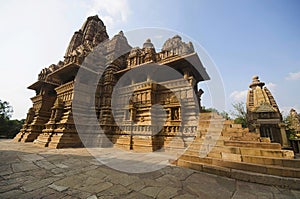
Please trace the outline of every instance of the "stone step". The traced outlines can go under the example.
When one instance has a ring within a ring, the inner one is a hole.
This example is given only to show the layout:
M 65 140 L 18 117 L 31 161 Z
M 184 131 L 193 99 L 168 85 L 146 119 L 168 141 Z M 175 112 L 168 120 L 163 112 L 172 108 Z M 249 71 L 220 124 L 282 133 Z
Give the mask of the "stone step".
M 237 162 L 209 157 L 202 158 L 195 156 L 183 155 L 178 159 L 180 160 L 184 160 L 189 161 L 192 163 L 203 163 L 221 167 L 229 168 L 230 169 L 234 169 L 247 171 L 254 172 L 271 175 L 294 178 L 300 178 L 300 169 L 298 168 L 292 168 L 284 167 L 273 165 L 263 165 L 250 163 L 242 162 Z
M 298 178 L 294 178 L 278 176 L 267 174 L 263 174 L 255 172 L 247 171 L 236 169 L 228 168 L 215 165 L 208 164 L 203 162 L 204 163 L 199 163 L 181 159 L 180 159 L 176 161 L 176 165 L 204 172 L 231 178 L 248 182 L 250 182 L 262 184 L 271 185 L 288 188 L 291 189 L 295 189 L 300 190 L 300 179 Z
M 225 146 L 215 145 L 210 151 L 210 153 L 217 153 L 221 154 L 222 152 L 225 153 L 236 154 L 244 156 L 249 156 L 277 158 L 287 158 L 292 159 L 294 156 L 293 152 L 289 150 L 285 150 L 263 149 L 247 148 L 235 147 L 229 147 Z M 198 155 L 200 150 L 200 147 L 193 145 L 195 146 L 190 146 L 186 152 L 185 153 L 193 155 Z M 205 147 L 204 143 L 200 146 Z M 210 146 L 206 146 L 207 148 Z
M 292 159 L 274 158 L 257 156 L 253 156 L 243 155 L 245 156 L 241 156 L 243 162 L 258 164 L 269 165 L 273 165 L 282 167 L 295 168 L 300 169 L 300 159 Z
M 224 145 L 227 146 L 243 147 L 248 148 L 254 148 L 271 149 L 276 149 L 280 150 L 281 149 L 281 145 L 278 143 L 274 143 L 258 142 L 241 141 L 237 141 L 229 140 L 228 141 L 224 141 Z

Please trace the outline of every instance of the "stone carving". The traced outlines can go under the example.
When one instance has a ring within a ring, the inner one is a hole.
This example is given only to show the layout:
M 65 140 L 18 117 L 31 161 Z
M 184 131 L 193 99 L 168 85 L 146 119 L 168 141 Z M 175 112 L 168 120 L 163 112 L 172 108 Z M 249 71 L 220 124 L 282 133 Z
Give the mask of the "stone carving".
M 186 43 L 182 41 L 182 39 L 179 35 L 175 35 L 174 37 L 167 40 L 164 44 L 162 48 L 162 51 L 167 51 L 173 54 L 178 55 L 182 55 L 192 53 L 194 52 L 194 48 L 191 42 Z

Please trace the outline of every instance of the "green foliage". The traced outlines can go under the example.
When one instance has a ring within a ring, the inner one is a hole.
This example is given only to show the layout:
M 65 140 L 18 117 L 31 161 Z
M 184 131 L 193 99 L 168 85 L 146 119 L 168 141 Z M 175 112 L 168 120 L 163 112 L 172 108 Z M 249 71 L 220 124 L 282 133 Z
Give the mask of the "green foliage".
M 4 101 L 0 100 L 0 119 L 5 120 L 9 120 L 9 118 L 10 118 L 13 111 L 12 107 L 11 107 L 7 101 Z
M 225 111 L 223 111 L 219 113 L 222 117 L 223 115 L 223 118 L 227 119 L 225 120 L 230 120 L 231 119 L 229 115 L 230 114 Z
M 218 110 L 214 108 L 207 108 L 204 106 L 202 106 L 202 112 L 214 112 L 218 113 Z
M 248 126 L 247 121 L 246 115 L 245 104 L 244 102 L 237 102 L 232 104 L 234 110 L 230 112 L 231 114 L 234 118 L 234 122 L 237 124 L 241 124 L 243 128 L 246 128 Z
M 24 120 L 10 120 L 11 115 L 13 111 L 12 107 L 10 106 L 8 102 L 0 100 L 0 138 L 12 138 L 18 133 L 22 126 L 24 122 Z
M 292 127 L 293 119 L 290 115 L 285 117 L 284 116 L 283 122 L 284 122 L 286 126 L 286 130 L 285 128 L 287 136 L 289 139 L 293 139 L 296 138 L 296 134 L 295 129 Z
M 247 126 L 247 121 L 243 118 L 239 118 L 241 117 L 234 119 L 234 123 L 237 124 L 241 124 L 243 128 L 246 128 Z
M 227 120 L 231 119 L 229 115 L 230 114 L 225 111 L 219 112 L 217 109 L 213 108 L 205 108 L 205 106 L 202 106 L 202 112 L 213 112 L 217 113 L 222 116 Z

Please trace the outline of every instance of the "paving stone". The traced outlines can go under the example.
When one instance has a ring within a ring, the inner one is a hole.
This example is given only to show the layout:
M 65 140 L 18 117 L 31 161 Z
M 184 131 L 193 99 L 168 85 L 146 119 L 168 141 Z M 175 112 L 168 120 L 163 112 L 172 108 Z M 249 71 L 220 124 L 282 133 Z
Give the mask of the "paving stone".
M 300 199 L 300 190 L 291 190 L 292 194 L 293 193 L 295 197 L 299 197 Z
M 120 184 L 124 186 L 127 186 L 131 184 L 140 180 L 137 176 L 128 174 L 118 173 L 120 174 L 117 174 L 107 175 L 105 179 L 106 180 L 113 183 L 114 184 Z
M 28 154 L 24 155 L 21 155 L 19 156 L 21 160 L 29 161 L 33 162 L 31 161 L 35 161 L 39 160 L 44 159 L 44 157 L 36 154 Z
M 143 194 L 139 192 L 131 192 L 126 196 L 123 198 L 128 199 L 152 199 L 154 198 Z
M 0 140 L 0 148 L 10 148 L 10 150 L 4 150 L 0 151 L 0 167 L 0 184 L 0 198 L 76 198 L 85 199 L 91 196 L 108 199 L 113 198 L 174 198 L 178 199 L 183 198 L 287 198 L 299 198 L 300 190 L 291 190 L 258 184 L 240 181 L 183 168 L 172 166 L 168 166 L 160 170 L 152 172 L 140 174 L 128 174 L 110 168 L 104 165 L 97 165 L 92 163 L 94 158 L 86 153 L 84 149 L 62 149 L 56 150 L 45 148 L 38 148 L 31 143 L 23 143 L 5 142 L 4 146 L 2 141 Z M 5 158 L 9 158 L 11 162 L 11 166 L 5 162 Z
M 247 198 L 248 199 L 257 199 L 257 198 L 256 194 L 247 192 L 239 191 L 239 190 L 235 192 L 232 198 L 233 199 Z
M 0 162 L 6 164 L 8 164 L 17 163 L 21 161 L 16 153 L 10 152 L 6 152 L 3 154 L 1 154 L 0 158 Z
M 66 194 L 57 192 L 55 193 L 54 193 L 44 196 L 43 199 L 55 199 L 53 198 L 57 199 L 60 199 L 66 197 L 64 196 L 68 196 Z
M 70 167 L 66 165 L 61 163 L 55 163 L 55 167 L 56 166 L 63 169 L 68 168 Z
M 16 163 L 12 164 L 13 173 L 14 172 L 20 172 L 32 170 L 38 169 L 38 168 L 35 164 L 26 162 L 22 162 L 20 163 Z
M 237 194 L 239 195 L 243 194 L 247 194 L 252 197 L 253 193 L 255 196 L 256 197 L 262 197 L 271 198 L 273 197 L 273 193 L 280 193 L 277 189 L 271 186 L 267 186 L 258 184 L 251 183 L 239 181 L 237 183 Z
M 177 195 L 178 189 L 178 188 L 173 187 L 169 187 L 167 186 L 163 188 L 158 194 L 157 198 L 159 199 L 172 198 Z
M 51 169 L 51 172 L 54 174 L 61 174 L 66 172 L 66 170 L 61 168 L 53 168 L 55 169 Z
M 108 195 L 119 196 L 129 194 L 127 193 L 131 192 L 131 190 L 121 185 L 114 185 L 108 189 L 104 190 L 106 191 L 101 192 L 98 194 L 96 195 L 103 195 L 101 194 Z
M 4 193 L 0 193 L 0 198 L 3 199 L 9 199 L 16 198 L 20 198 L 19 196 L 23 194 L 24 192 L 20 190 L 12 190 Z
M 73 188 L 77 188 L 84 185 L 85 180 L 89 177 L 88 176 L 81 174 L 80 175 L 76 175 L 67 177 L 62 179 L 55 182 L 56 185 L 60 186 L 64 186 Z
M 184 194 L 173 197 L 173 199 L 194 199 L 197 197 L 195 195 L 187 194 L 188 193 Z
M 200 197 L 201 195 L 203 198 L 203 195 L 213 197 L 223 197 L 228 198 L 232 195 L 235 190 L 236 184 L 235 185 L 235 180 L 224 177 L 219 176 L 217 177 L 213 175 L 200 172 L 199 173 L 195 173 L 188 177 L 187 180 L 183 182 L 184 187 L 192 193 L 196 194 Z
M 182 185 L 180 179 L 179 179 L 176 177 L 172 175 L 168 174 L 167 174 L 163 176 L 158 178 L 157 180 L 156 178 L 156 181 L 161 183 L 164 184 L 165 184 L 165 186 L 175 187 L 178 188 L 182 187 Z
M 29 191 L 35 190 L 40 188 L 43 187 L 44 187 L 52 183 L 57 180 L 59 179 L 57 178 L 52 178 L 54 177 L 50 178 L 49 178 L 37 181 L 27 184 L 23 185 L 21 188 L 23 190 L 28 192 Z
M 21 184 L 19 183 L 12 183 L 14 184 L 2 185 L 0 187 L 0 193 L 6 192 L 17 188 L 21 186 Z
M 103 182 L 105 181 L 101 178 L 95 177 L 89 177 L 84 181 L 84 185 L 86 186 L 98 184 L 102 182 Z
M 158 194 L 163 188 L 164 187 L 146 187 L 139 192 L 145 195 L 155 198 L 156 198 Z
M 274 198 L 277 199 L 285 199 L 294 198 L 294 194 L 289 190 L 283 190 L 282 192 L 278 193 L 274 193 Z M 300 198 L 299 194 L 298 196 L 297 194 L 296 198 Z
M 18 198 L 26 199 L 28 199 L 43 198 L 53 194 L 57 193 L 58 192 L 54 190 L 47 187 L 43 187 L 39 189 L 37 189 L 23 194 Z M 53 198 L 55 198 L 54 196 Z M 59 196 L 58 198 L 60 198 Z
M 48 170 L 50 170 L 56 168 L 56 166 L 55 165 L 51 163 L 46 160 L 38 160 L 40 161 L 36 161 L 35 164 L 41 168 Z
M 97 196 L 96 195 L 92 195 L 88 197 L 86 198 L 88 199 L 97 199 Z
M 91 176 L 102 179 L 108 175 L 100 170 L 102 169 L 100 169 L 96 168 L 96 169 L 85 172 L 86 175 Z
M 63 186 L 54 185 L 56 184 L 54 183 L 48 186 L 48 187 L 60 192 L 67 190 L 69 187 Z
M 91 185 L 79 187 L 76 189 L 91 193 L 98 193 L 103 191 L 113 186 L 113 184 L 109 182 L 103 182 L 95 185 Z
M 10 164 L 3 164 L 5 165 L 0 165 L 0 176 L 7 175 L 13 173 L 12 169 Z
M 191 194 L 197 195 L 198 198 L 213 198 L 207 194 L 205 190 L 204 191 L 202 190 L 206 188 L 200 187 L 202 186 L 196 183 L 189 183 L 188 185 L 184 187 L 187 192 Z M 215 198 L 217 197 L 212 197 Z
M 65 193 L 69 195 L 73 197 L 71 198 L 76 198 L 85 199 L 91 195 L 91 193 L 86 192 L 70 188 L 68 189 L 63 193 Z
M 136 182 L 127 186 L 128 189 L 130 190 L 139 191 L 145 187 L 145 185 L 143 181 L 139 181 L 137 182 Z
M 24 172 L 19 172 L 21 173 L 14 173 L 3 177 L 7 185 L 8 184 L 17 183 L 21 183 L 28 182 L 36 180 L 36 178 L 32 176 L 28 176 L 28 173 Z

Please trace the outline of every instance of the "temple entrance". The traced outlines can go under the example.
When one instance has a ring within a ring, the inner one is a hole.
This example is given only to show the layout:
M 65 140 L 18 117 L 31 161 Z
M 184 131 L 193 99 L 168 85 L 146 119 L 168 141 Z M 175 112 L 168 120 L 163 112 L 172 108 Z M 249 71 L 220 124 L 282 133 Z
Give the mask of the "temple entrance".
M 271 142 L 282 143 L 281 137 L 280 130 L 278 126 L 279 125 L 273 124 L 264 125 L 262 124 L 260 128 L 260 136 L 263 137 L 269 137 L 271 141 Z

